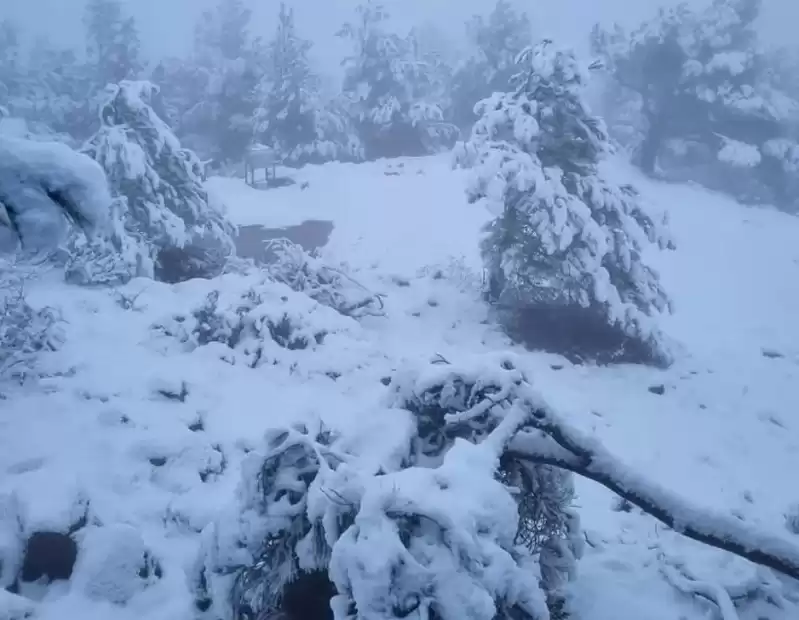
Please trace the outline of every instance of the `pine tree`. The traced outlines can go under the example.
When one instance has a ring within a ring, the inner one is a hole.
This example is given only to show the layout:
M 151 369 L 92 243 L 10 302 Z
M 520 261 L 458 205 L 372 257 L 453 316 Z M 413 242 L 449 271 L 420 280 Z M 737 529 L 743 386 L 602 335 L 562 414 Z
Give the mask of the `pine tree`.
M 418 57 L 412 36 L 404 38 L 385 29 L 389 15 L 381 4 L 370 0 L 357 7 L 357 22 L 347 22 L 337 34 L 353 43 L 354 52 L 345 62 L 346 69 L 343 90 L 352 103 L 354 114 L 368 158 L 391 157 L 429 153 L 450 142 L 455 137 L 455 128 L 445 121 L 442 101 L 435 98 L 431 66 L 423 59 Z
M 79 60 L 74 50 L 52 48 L 47 40 L 41 39 L 34 44 L 27 62 L 27 76 L 26 87 L 28 98 L 33 104 L 26 115 L 28 120 L 45 126 L 70 141 L 80 142 L 90 137 L 92 130 L 96 130 L 97 120 L 98 93 L 94 91 L 96 84 L 92 78 L 90 68 Z
M 115 205 L 116 229 L 109 240 L 111 253 L 120 260 L 108 260 L 108 248 L 83 247 L 84 254 L 77 259 L 71 271 L 74 280 L 97 280 L 105 264 L 113 276 L 102 276 L 107 280 L 136 276 L 149 276 L 164 281 L 173 282 L 198 277 L 209 277 L 220 273 L 233 250 L 232 227 L 218 208 L 212 204 L 201 182 L 199 163 L 193 153 L 184 149 L 169 128 L 154 112 L 151 103 L 158 89 L 152 83 L 123 81 L 118 85 L 110 86 L 101 112 L 102 128 L 87 144 L 86 151 L 105 169 L 113 194 L 118 198 Z
M 293 159 L 292 153 L 296 146 L 312 143 L 316 137 L 314 122 L 314 104 L 319 95 L 319 80 L 311 70 L 308 55 L 312 44 L 298 36 L 294 21 L 294 12 L 281 2 L 276 33 L 268 46 L 268 68 L 259 89 L 261 104 L 255 113 L 256 131 L 262 142 L 274 147 L 285 159 Z
M 467 24 L 467 35 L 470 46 L 470 56 L 456 69 L 453 79 L 454 122 L 463 130 L 469 131 L 477 118 L 473 108 L 478 102 L 496 92 L 504 92 L 509 88 L 510 80 L 516 71 L 516 59 L 519 53 L 532 44 L 532 26 L 526 13 L 518 13 L 509 0 L 498 0 L 488 17 L 475 16 Z
M 596 28 L 591 39 L 595 52 L 602 56 L 610 68 L 615 81 L 611 88 L 621 87 L 639 100 L 643 136 L 636 158 L 639 165 L 648 175 L 660 170 L 671 176 L 682 175 L 734 193 L 743 199 L 776 201 L 784 205 L 791 197 L 787 189 L 788 173 L 774 155 L 774 141 L 785 137 L 787 123 L 799 113 L 799 103 L 780 89 L 770 68 L 768 56 L 760 49 L 755 24 L 760 11 L 760 0 L 714 0 L 708 7 L 694 11 L 683 5 L 664 11 L 629 34 L 617 27 L 611 34 Z
M 322 96 L 320 77 L 312 70 L 308 56 L 313 44 L 297 35 L 293 10 L 281 3 L 276 34 L 267 46 L 267 68 L 258 89 L 260 104 L 255 112 L 255 134 L 259 141 L 274 148 L 286 164 L 297 165 L 334 160 L 357 160 L 362 158 L 356 136 L 345 115 Z
M 202 88 L 197 104 L 184 116 L 185 131 L 206 136 L 211 139 L 214 156 L 221 160 L 239 160 L 253 137 L 253 118 L 257 103 L 256 90 L 262 73 L 263 51 L 259 40 L 250 36 L 249 29 L 252 13 L 243 0 L 220 0 L 214 9 L 203 14 L 195 27 L 194 64 L 202 82 Z
M 488 226 L 481 248 L 489 277 L 491 298 L 503 308 L 512 330 L 529 344 L 580 358 L 591 357 L 598 361 L 639 360 L 667 361 L 663 338 L 650 317 L 671 307 L 656 273 L 643 262 L 641 252 L 649 241 L 666 248 L 669 241 L 643 209 L 633 187 L 617 187 L 600 176 L 599 164 L 609 145 L 602 121 L 589 113 L 585 101 L 583 73 L 572 52 L 556 50 L 548 41 L 525 51 L 520 57 L 520 73 L 513 79 L 516 91 L 496 94 L 477 105 L 482 117 L 475 125 L 470 142 L 460 147 L 459 154 L 478 166 L 469 193 L 470 201 L 484 200 L 497 216 Z
M 106 85 L 138 77 L 142 69 L 140 58 L 140 41 L 134 18 L 125 15 L 120 0 L 88 0 L 85 11 L 84 21 L 87 46 L 87 57 L 99 89 L 103 89 Z

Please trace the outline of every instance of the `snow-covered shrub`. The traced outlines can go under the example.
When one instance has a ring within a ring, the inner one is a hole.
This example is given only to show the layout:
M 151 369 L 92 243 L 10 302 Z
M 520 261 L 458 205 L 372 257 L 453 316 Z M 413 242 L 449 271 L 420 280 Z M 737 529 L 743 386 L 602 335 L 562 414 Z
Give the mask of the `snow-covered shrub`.
M 497 412 L 509 410 L 518 399 L 527 383 L 525 376 L 515 368 L 512 359 L 498 359 L 495 365 L 483 364 L 461 367 L 439 362 L 433 364 L 422 372 L 401 373 L 391 381 L 389 402 L 391 406 L 410 411 L 417 419 L 418 433 L 411 446 L 411 463 L 436 464 L 457 438 L 478 443 L 494 430 L 501 419 Z M 515 541 L 539 558 L 542 587 L 547 594 L 550 608 L 557 609 L 563 605 L 564 595 L 562 586 L 574 575 L 582 544 L 579 518 L 572 506 L 574 495 L 573 479 L 570 473 L 554 467 L 523 462 L 506 453 L 500 457 L 496 478 L 513 491 L 518 507 L 518 522 Z
M 271 276 L 277 281 L 285 284 L 295 291 L 304 293 L 319 303 L 332 308 L 343 315 L 358 318 L 369 315 L 378 316 L 383 314 L 383 303 L 379 296 L 372 293 L 340 270 L 327 265 L 319 258 L 304 251 L 302 247 L 285 239 L 275 239 L 268 244 L 268 249 L 275 253 L 275 259 L 267 268 Z
M 438 364 L 419 372 L 407 369 L 393 378 L 382 415 L 414 416 L 415 430 L 395 438 L 390 460 L 363 460 L 343 436 L 324 431 L 312 434 L 305 426 L 268 432 L 260 449 L 248 455 L 235 504 L 204 532 L 204 543 L 193 576 L 198 606 L 228 620 L 262 616 L 282 609 L 285 589 L 308 579 L 324 586 L 326 574 L 336 591 L 308 592 L 308 596 L 333 596 L 330 605 L 336 620 L 360 617 L 401 618 L 548 619 L 547 606 L 563 606 L 562 580 L 572 575 L 580 552 L 579 523 L 571 507 L 571 477 L 547 467 L 518 462 L 506 447 L 530 414 L 519 402 L 525 400 L 526 381 L 507 359 L 461 369 Z
M 160 579 L 162 572 L 160 564 L 146 547 L 140 533 L 132 526 L 120 524 L 86 528 L 80 532 L 79 554 L 72 580 L 73 587 L 79 588 L 88 598 L 105 601 L 118 605 L 124 605 Z
M 437 264 L 427 265 L 418 270 L 417 277 L 423 277 L 430 278 L 434 280 L 445 280 L 455 286 L 457 290 L 466 293 L 481 293 L 483 285 L 483 278 L 482 274 L 476 271 L 467 264 L 464 257 L 449 257 L 445 263 L 441 264 Z
M 25 282 L 32 274 L 20 265 L 0 258 L 0 381 L 11 376 L 22 376 L 34 366 L 37 356 L 42 352 L 55 350 L 64 339 L 59 326 L 61 318 L 53 308 L 34 308 L 28 303 L 25 293 Z
M 201 165 L 194 153 L 183 148 L 169 128 L 154 112 L 151 103 L 158 89 L 149 82 L 125 82 L 109 87 L 107 99 L 101 109 L 102 129 L 87 143 L 86 150 L 106 170 L 112 191 L 116 198 L 114 228 L 104 249 L 88 248 L 86 256 L 90 262 L 110 253 L 122 254 L 124 261 L 111 261 L 112 272 L 129 267 L 128 277 L 147 276 L 171 283 L 198 277 L 212 277 L 222 272 L 229 256 L 234 253 L 233 227 L 209 197 L 202 184 Z M 105 272 L 97 265 L 82 270 L 89 274 Z M 74 272 L 82 271 L 76 266 Z
M 235 287 L 236 276 L 226 282 L 234 285 L 227 289 L 223 288 L 211 291 L 203 303 L 186 313 L 178 314 L 153 326 L 156 332 L 176 339 L 190 350 L 216 343 L 224 347 L 220 354 L 231 363 L 241 362 L 253 368 L 266 364 L 275 364 L 286 358 L 286 351 L 314 350 L 323 345 L 327 335 L 347 330 L 350 326 L 348 319 L 317 303 L 306 295 L 298 294 L 281 284 L 268 279 Z
M 475 169 L 468 190 L 469 201 L 483 201 L 496 217 L 487 226 L 481 249 L 488 274 L 489 298 L 495 303 L 512 334 L 532 347 L 599 361 L 669 361 L 664 338 L 653 321 L 654 314 L 670 310 L 670 303 L 656 272 L 643 262 L 642 252 L 650 242 L 665 248 L 671 244 L 663 229 L 646 213 L 633 186 L 617 186 L 603 178 L 598 167 L 609 146 L 601 120 L 589 113 L 584 96 L 584 76 L 572 52 L 556 50 L 548 41 L 522 53 L 514 92 L 497 93 L 477 106 L 482 116 L 474 127 L 470 141 L 457 150 L 459 157 Z M 573 337 L 581 329 L 581 339 Z

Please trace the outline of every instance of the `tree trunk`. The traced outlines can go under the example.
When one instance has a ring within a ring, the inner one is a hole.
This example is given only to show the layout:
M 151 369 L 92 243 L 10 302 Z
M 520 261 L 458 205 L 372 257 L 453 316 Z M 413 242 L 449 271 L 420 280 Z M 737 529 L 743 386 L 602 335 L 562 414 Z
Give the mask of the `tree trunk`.
M 664 138 L 664 133 L 661 120 L 654 115 L 649 116 L 649 124 L 645 138 L 640 147 L 639 160 L 639 165 L 642 171 L 649 176 L 653 176 L 656 169 L 657 159 L 663 144 Z

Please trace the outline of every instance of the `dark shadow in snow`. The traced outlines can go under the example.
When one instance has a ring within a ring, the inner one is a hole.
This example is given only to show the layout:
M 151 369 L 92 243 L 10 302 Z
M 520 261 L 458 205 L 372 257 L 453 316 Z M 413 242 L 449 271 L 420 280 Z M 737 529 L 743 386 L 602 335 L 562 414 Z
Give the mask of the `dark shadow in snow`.
M 298 182 L 289 176 L 281 176 L 271 177 L 267 178 L 262 178 L 258 179 L 252 184 L 248 184 L 251 188 L 259 190 L 264 190 L 275 189 L 294 185 Z
M 298 225 L 281 228 L 268 228 L 258 225 L 240 226 L 236 240 L 236 245 L 238 256 L 254 260 L 256 264 L 268 264 L 274 261 L 276 255 L 266 247 L 266 242 L 275 239 L 285 238 L 303 248 L 308 253 L 325 246 L 328 242 L 334 226 L 332 221 L 320 220 L 307 220 Z

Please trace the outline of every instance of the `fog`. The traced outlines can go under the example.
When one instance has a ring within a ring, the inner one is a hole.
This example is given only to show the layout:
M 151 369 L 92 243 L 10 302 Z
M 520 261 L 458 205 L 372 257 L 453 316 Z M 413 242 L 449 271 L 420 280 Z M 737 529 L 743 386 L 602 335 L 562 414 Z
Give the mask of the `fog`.
M 531 14 L 539 35 L 551 37 L 584 50 L 587 33 L 594 22 L 632 24 L 650 14 L 658 6 L 677 3 L 671 0 L 517 0 L 516 4 Z M 195 18 L 204 9 L 214 4 L 215 0 L 126 0 L 129 11 L 137 18 L 146 54 L 151 60 L 166 55 L 180 55 L 188 50 Z M 23 27 L 29 38 L 44 37 L 56 44 L 81 47 L 83 0 L 0 0 L 0 16 L 9 17 Z M 334 34 L 339 25 L 351 16 L 358 0 L 289 0 L 288 4 L 294 7 L 301 32 L 316 43 L 314 58 L 321 70 L 335 71 L 345 50 Z M 397 29 L 402 30 L 415 23 L 432 22 L 455 41 L 462 35 L 464 21 L 472 14 L 489 11 L 494 0 L 385 0 L 384 4 L 391 12 Z M 774 45 L 792 45 L 794 26 L 799 20 L 799 3 L 795 0 L 763 0 L 761 30 L 767 43 Z M 254 28 L 256 34 L 269 35 L 273 26 L 278 0 L 251 0 L 255 11 Z M 689 4 L 701 5 L 704 0 L 690 0 Z

